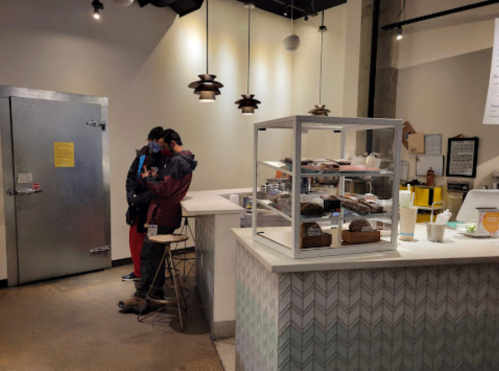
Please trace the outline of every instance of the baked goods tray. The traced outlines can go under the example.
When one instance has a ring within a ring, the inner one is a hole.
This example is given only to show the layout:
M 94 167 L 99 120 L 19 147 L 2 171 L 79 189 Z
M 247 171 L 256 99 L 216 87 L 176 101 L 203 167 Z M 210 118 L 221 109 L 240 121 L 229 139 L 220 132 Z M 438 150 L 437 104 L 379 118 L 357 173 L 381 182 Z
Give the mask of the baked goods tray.
M 358 212 L 343 208 L 345 218 L 351 219 L 356 217 L 367 218 L 391 218 L 391 213 L 368 213 L 370 214 Z
M 368 214 L 363 214 L 356 212 L 343 208 L 344 212 L 344 217 L 342 218 L 339 213 L 334 213 L 326 212 L 322 215 L 301 215 L 300 220 L 303 220 L 305 222 L 316 222 L 332 220 L 339 220 L 350 221 L 356 218 L 366 218 L 370 219 L 379 218 L 377 219 L 384 218 L 390 219 L 392 214 L 388 213 Z M 286 219 L 292 221 L 292 214 L 290 210 L 275 203 L 269 200 L 258 200 L 258 203 L 268 209 L 278 213 Z
M 269 202 L 271 203 L 266 203 L 266 205 L 283 213 L 287 215 L 291 218 L 291 214 L 292 214 L 291 210 L 288 209 L 277 204 L 273 202 Z M 301 219 L 313 219 L 322 218 L 327 219 L 331 217 L 333 213 L 327 212 L 322 213 L 324 214 L 318 215 L 301 215 Z
M 371 176 L 394 176 L 393 172 L 363 165 L 358 165 L 355 164 L 351 165 L 342 165 L 339 169 L 329 170 L 324 170 L 312 165 L 301 165 L 301 177 L 307 177 L 314 174 L 319 175 L 344 176 L 360 176 L 364 175 Z M 259 161 L 258 163 L 275 169 L 292 176 L 292 165 L 283 162 L 275 161 Z

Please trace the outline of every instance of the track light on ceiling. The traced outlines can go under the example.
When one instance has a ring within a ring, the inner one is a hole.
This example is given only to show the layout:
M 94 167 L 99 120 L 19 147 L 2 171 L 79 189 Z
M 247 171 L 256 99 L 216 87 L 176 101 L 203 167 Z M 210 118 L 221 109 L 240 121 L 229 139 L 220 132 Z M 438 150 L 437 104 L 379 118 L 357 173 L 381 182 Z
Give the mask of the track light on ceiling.
M 209 17 L 209 0 L 206 0 L 206 74 L 198 75 L 200 79 L 199 81 L 195 81 L 188 85 L 189 88 L 194 89 L 194 94 L 199 95 L 199 101 L 204 103 L 215 102 L 216 96 L 221 94 L 220 90 L 218 90 L 224 86 L 219 82 L 215 81 L 216 75 L 209 74 Z
M 104 5 L 99 1 L 101 0 L 94 0 L 92 1 L 93 13 L 93 18 L 97 20 L 99 20 L 101 17 L 99 11 L 104 9 Z
M 238 108 L 242 110 L 242 115 L 254 115 L 255 109 L 259 109 L 258 104 L 261 104 L 261 102 L 255 99 L 253 95 L 249 93 L 250 89 L 250 85 L 251 59 L 251 13 L 252 7 L 247 4 L 245 6 L 248 10 L 248 59 L 247 82 L 247 93 L 242 95 L 243 99 L 241 99 L 235 102 L 238 106 Z
M 397 40 L 399 40 L 399 41 L 403 39 L 403 32 L 401 27 L 399 27 L 397 31 Z
M 321 38 L 320 61 L 320 72 L 319 95 L 319 104 L 315 105 L 315 108 L 308 112 L 314 116 L 327 116 L 331 111 L 328 109 L 326 109 L 324 104 L 322 104 L 322 85 L 323 63 L 323 51 L 324 37 L 324 33 L 327 32 L 327 28 L 324 23 L 325 14 L 322 10 L 322 23 L 318 30 L 319 33 L 321 33 Z

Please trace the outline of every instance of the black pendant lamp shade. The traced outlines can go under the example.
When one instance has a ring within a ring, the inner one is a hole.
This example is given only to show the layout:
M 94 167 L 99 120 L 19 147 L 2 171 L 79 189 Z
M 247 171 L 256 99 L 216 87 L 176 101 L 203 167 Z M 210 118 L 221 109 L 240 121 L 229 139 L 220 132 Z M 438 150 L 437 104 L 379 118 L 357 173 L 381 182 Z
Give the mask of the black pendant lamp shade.
M 310 113 L 314 116 L 328 116 L 328 113 L 332 112 L 330 110 L 325 108 L 325 105 L 321 104 L 317 104 L 314 109 L 310 110 L 309 113 Z
M 198 75 L 200 79 L 199 81 L 195 81 L 188 85 L 189 88 L 194 89 L 194 94 L 199 95 L 199 102 L 213 102 L 216 100 L 216 96 L 221 94 L 219 89 L 224 87 L 219 81 L 215 81 L 216 75 L 212 75 L 208 73 L 209 60 L 208 55 L 209 57 L 209 22 L 209 0 L 206 0 L 206 74 Z
M 216 76 L 209 74 L 203 74 L 199 75 L 200 80 L 191 83 L 188 87 L 194 90 L 194 94 L 199 95 L 199 100 L 202 102 L 212 102 L 216 100 L 216 96 L 221 94 L 220 90 L 218 90 L 224 86 L 219 82 L 215 81 Z
M 315 105 L 315 108 L 308 112 L 314 116 L 327 116 L 331 111 L 328 109 L 326 109 L 324 104 L 322 104 L 322 85 L 323 63 L 323 53 L 324 33 L 327 32 L 327 28 L 324 24 L 324 9 L 322 12 L 322 25 L 319 27 L 318 32 L 321 33 L 321 39 L 320 62 L 320 71 L 319 94 L 319 104 Z
M 254 95 L 250 94 L 243 94 L 242 96 L 243 98 L 234 103 L 239 105 L 238 108 L 242 110 L 242 115 L 252 115 L 256 112 L 253 111 L 258 108 L 258 104 L 261 104 L 261 102 L 255 99 L 254 100 Z
M 247 84 L 247 93 L 242 95 L 243 100 L 242 98 L 234 103 L 238 105 L 238 109 L 242 109 L 242 115 L 252 115 L 255 113 L 255 109 L 259 109 L 258 104 L 262 103 L 254 98 L 255 95 L 249 93 L 250 83 L 250 67 L 251 37 L 251 11 L 254 7 L 253 3 L 250 2 L 245 4 L 245 6 L 248 10 L 248 61 Z

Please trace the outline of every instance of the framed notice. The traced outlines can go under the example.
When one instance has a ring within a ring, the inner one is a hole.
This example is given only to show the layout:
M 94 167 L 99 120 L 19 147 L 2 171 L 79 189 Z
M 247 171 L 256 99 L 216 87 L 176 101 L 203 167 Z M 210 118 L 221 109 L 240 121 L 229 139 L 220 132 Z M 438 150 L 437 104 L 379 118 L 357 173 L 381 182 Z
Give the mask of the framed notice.
M 477 159 L 479 140 L 478 138 L 449 138 L 448 143 L 448 157 L 446 173 L 447 177 L 464 177 L 475 178 L 476 176 Z

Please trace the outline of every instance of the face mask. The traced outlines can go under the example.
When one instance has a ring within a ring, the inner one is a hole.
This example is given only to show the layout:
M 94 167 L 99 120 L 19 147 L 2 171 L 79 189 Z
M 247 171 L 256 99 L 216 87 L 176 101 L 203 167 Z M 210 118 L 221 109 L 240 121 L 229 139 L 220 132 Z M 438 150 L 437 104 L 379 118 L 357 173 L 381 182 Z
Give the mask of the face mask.
M 153 141 L 148 144 L 149 149 L 149 153 L 154 155 L 155 154 L 159 153 L 162 149 L 162 147 L 157 143 Z

